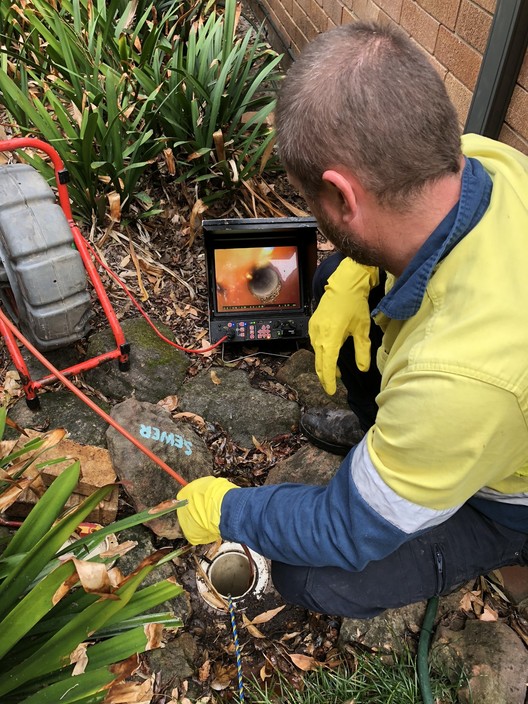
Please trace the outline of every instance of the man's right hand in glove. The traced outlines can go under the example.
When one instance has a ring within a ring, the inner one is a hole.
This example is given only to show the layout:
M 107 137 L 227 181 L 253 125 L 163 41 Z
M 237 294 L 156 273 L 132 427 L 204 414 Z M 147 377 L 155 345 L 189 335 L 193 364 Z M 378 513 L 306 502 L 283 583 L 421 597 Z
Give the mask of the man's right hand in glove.
M 212 476 L 206 476 L 192 481 L 179 491 L 176 499 L 188 501 L 186 505 L 177 509 L 177 515 L 180 526 L 187 540 L 193 545 L 213 543 L 221 537 L 219 528 L 222 502 L 225 495 L 228 491 L 240 488 L 224 478 L 216 478 Z
M 323 295 L 309 323 L 309 335 L 315 354 L 315 368 L 320 381 L 326 392 L 332 396 L 336 391 L 336 379 L 339 374 L 337 363 L 340 350 L 346 339 L 350 336 L 354 338 L 355 357 L 357 366 L 360 371 L 368 371 L 371 361 L 369 336 L 371 320 L 368 300 L 371 289 L 379 283 L 379 268 L 360 265 L 350 258 L 344 258 L 329 279 Z

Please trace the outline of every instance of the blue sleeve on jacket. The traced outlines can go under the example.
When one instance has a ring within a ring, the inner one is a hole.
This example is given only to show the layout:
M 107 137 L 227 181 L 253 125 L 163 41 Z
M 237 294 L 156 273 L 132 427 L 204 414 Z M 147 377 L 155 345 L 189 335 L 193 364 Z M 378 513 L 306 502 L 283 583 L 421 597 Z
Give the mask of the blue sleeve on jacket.
M 352 479 L 350 467 L 353 449 L 342 463 L 336 475 L 326 487 L 288 483 L 229 491 L 222 501 L 220 531 L 222 539 L 246 544 L 256 552 L 270 559 L 297 566 L 333 566 L 360 572 L 370 561 L 382 559 L 413 537 L 397 528 L 373 510 L 360 495 Z

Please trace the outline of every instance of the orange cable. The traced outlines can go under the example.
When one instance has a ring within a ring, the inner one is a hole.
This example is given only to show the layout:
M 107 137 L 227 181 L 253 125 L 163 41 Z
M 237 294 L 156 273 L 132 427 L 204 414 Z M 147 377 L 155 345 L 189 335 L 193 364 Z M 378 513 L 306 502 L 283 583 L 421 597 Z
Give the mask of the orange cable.
M 170 340 L 161 333 L 157 328 L 123 281 L 119 277 L 112 269 L 103 262 L 89 242 L 85 242 L 88 248 L 94 258 L 100 265 L 118 284 L 121 287 L 137 309 L 157 335 L 168 344 L 177 349 L 188 353 L 203 354 L 216 348 L 225 341 L 229 337 L 227 335 L 223 337 L 214 344 L 208 347 L 200 349 L 191 349 L 185 348 Z
M 118 432 L 131 442 L 150 459 L 171 476 L 184 487 L 188 482 L 163 461 L 112 418 L 79 389 L 38 351 L 23 335 L 0 309 L 0 317 L 13 334 L 34 356 L 45 367 L 65 386 L 71 391 Z

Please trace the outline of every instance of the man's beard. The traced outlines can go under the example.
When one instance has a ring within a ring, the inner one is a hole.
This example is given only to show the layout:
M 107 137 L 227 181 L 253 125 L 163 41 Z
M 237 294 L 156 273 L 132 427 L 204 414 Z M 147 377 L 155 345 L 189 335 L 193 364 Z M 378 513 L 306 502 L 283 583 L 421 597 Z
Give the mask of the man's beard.
M 317 209 L 316 218 L 320 229 L 330 242 L 343 254 L 360 264 L 370 266 L 383 266 L 380 252 L 375 248 L 366 246 L 352 238 L 354 233 L 346 233 L 336 227 L 324 213 Z

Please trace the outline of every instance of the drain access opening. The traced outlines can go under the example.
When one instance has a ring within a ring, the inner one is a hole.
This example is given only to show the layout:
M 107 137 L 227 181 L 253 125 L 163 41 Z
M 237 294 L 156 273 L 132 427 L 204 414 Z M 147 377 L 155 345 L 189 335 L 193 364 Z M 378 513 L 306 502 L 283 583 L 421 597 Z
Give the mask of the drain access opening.
M 267 561 L 262 556 L 247 548 L 251 556 L 251 564 L 246 552 L 240 544 L 231 542 L 224 542 L 212 558 L 204 559 L 200 562 L 200 570 L 196 575 L 196 582 L 199 595 L 214 609 L 225 612 L 225 603 L 219 603 L 219 596 L 225 600 L 229 596 L 237 600 L 260 598 L 263 594 L 268 584 L 269 578 L 269 571 Z M 200 577 L 200 571 L 205 577 Z
M 245 594 L 253 587 L 254 579 L 252 581 L 251 568 L 247 555 L 233 552 L 220 555 L 215 558 L 210 567 L 209 574 L 209 578 L 213 586 L 221 596 L 241 597 Z

